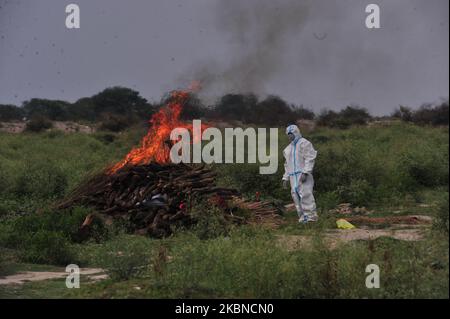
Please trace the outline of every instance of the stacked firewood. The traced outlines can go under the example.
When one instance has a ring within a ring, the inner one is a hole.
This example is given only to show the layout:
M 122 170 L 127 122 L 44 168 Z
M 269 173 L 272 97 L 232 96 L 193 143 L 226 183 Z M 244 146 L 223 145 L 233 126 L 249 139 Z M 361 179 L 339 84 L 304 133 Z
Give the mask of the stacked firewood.
M 278 207 L 269 201 L 249 201 L 239 197 L 234 197 L 232 201 L 232 205 L 251 212 L 246 221 L 247 224 L 262 225 L 272 228 L 276 228 L 280 226 L 283 222 L 279 215 L 285 211 L 282 207 Z
M 178 224 L 187 225 L 194 222 L 189 212 L 192 203 L 200 199 L 206 200 L 219 206 L 228 220 L 242 222 L 241 218 L 234 216 L 228 203 L 235 201 L 239 192 L 234 189 L 219 187 L 215 185 L 216 173 L 203 165 L 165 164 L 149 163 L 151 164 L 125 167 L 114 173 L 106 171 L 91 178 L 74 190 L 72 194 L 62 202 L 58 204 L 58 208 L 66 208 L 77 204 L 90 205 L 96 209 L 96 213 L 87 217 L 81 228 L 82 231 L 87 231 L 93 220 L 97 218 L 107 223 L 111 223 L 114 218 L 126 219 L 139 234 L 147 234 L 154 237 L 163 237 L 169 235 L 172 231 L 171 225 Z M 275 211 L 260 203 L 256 206 L 247 208 L 255 211 L 253 218 L 259 219 L 264 214 L 274 216 Z M 241 201 L 241 207 L 245 201 Z

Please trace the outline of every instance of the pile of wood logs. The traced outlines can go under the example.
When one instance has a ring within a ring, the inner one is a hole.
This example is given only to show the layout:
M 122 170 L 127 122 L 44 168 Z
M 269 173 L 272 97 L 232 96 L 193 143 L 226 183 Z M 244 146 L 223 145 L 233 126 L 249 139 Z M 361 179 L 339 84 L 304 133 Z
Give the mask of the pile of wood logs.
M 280 207 L 276 207 L 272 202 L 268 201 L 257 201 L 255 202 L 246 200 L 239 197 L 233 197 L 232 201 L 232 205 L 248 211 L 250 214 L 245 222 L 249 224 L 259 225 L 263 225 L 272 228 L 276 228 L 280 226 L 283 222 L 279 214 L 284 212 L 284 209 Z
M 151 163 L 146 165 L 133 166 L 125 167 L 114 173 L 105 172 L 94 176 L 74 190 L 70 196 L 56 206 L 60 208 L 67 208 L 78 204 L 93 206 L 97 213 L 88 216 L 82 226 L 80 231 L 86 231 L 96 217 L 109 224 L 115 218 L 127 219 L 137 233 L 159 238 L 169 235 L 172 231 L 171 225 L 176 224 L 187 225 L 193 223 L 189 212 L 193 202 L 199 199 L 208 200 L 221 208 L 226 218 L 233 221 L 242 222 L 242 218 L 233 215 L 229 203 L 237 202 L 239 207 L 254 211 L 254 216 L 249 220 L 261 219 L 265 215 L 273 219 L 275 215 L 279 216 L 274 208 L 270 208 L 268 203 L 262 204 L 258 202 L 253 206 L 248 202 L 238 199 L 239 192 L 234 189 L 218 187 L 214 184 L 216 173 L 204 165 L 164 164 Z

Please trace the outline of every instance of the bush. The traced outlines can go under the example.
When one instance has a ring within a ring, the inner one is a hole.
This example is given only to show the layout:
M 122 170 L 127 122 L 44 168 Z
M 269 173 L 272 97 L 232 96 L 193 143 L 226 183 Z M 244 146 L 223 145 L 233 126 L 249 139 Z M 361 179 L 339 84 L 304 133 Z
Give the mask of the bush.
M 119 132 L 129 127 L 133 122 L 131 119 L 124 116 L 116 115 L 112 114 L 108 114 L 105 119 L 101 122 L 100 127 L 101 130 L 106 130 L 114 132 Z
M 397 110 L 396 109 L 392 115 L 392 117 L 400 119 L 403 121 L 407 122 L 411 122 L 413 117 L 413 111 L 409 108 L 405 106 L 400 106 Z
M 11 173 L 6 166 L 1 161 L 0 163 L 0 177 L 1 175 L 0 182 L 0 194 L 5 193 L 7 192 L 10 186 L 12 178 Z
M 44 117 L 38 116 L 34 116 L 26 125 L 26 131 L 33 132 L 37 133 L 48 129 L 52 128 L 53 125 L 51 121 Z
M 218 101 L 215 107 L 211 112 L 212 116 L 224 120 L 238 120 L 248 124 L 258 124 L 272 126 L 285 126 L 289 123 L 294 122 L 299 119 L 313 119 L 315 116 L 314 112 L 301 106 L 290 105 L 278 96 L 271 95 L 260 102 L 255 94 L 226 94 Z
M 446 198 L 441 201 L 438 208 L 437 215 L 434 221 L 434 226 L 437 230 L 445 232 L 448 236 L 449 230 L 449 199 L 448 194 L 447 192 L 446 197 Z
M 367 180 L 363 179 L 355 179 L 350 181 L 350 184 L 346 185 L 338 186 L 337 193 L 339 197 L 341 202 L 348 202 L 353 204 L 357 206 L 361 206 L 365 205 L 372 200 L 371 195 L 371 187 Z
M 36 214 L 32 214 L 4 221 L 2 226 L 0 237 L 0 246 L 17 250 L 21 261 L 33 263 L 44 264 L 65 265 L 76 262 L 75 254 L 70 245 L 69 238 L 67 231 L 68 222 L 62 222 L 63 218 L 58 218 L 57 214 L 51 216 L 47 214 L 40 215 Z M 69 228 L 74 229 L 73 223 Z
M 84 220 L 91 210 L 83 207 L 75 207 L 71 209 L 58 211 L 44 211 L 41 213 L 35 213 L 18 217 L 7 222 L 3 231 L 0 237 L 0 244 L 5 247 L 16 249 L 26 248 L 33 235 L 39 232 L 56 232 L 62 235 L 69 241 L 78 241 L 78 231 Z M 95 223 L 92 227 L 92 234 L 94 238 L 100 240 L 108 238 L 108 230 L 101 224 Z
M 116 135 L 108 133 L 97 133 L 93 135 L 93 137 L 105 144 L 109 144 L 114 142 L 116 139 Z
M 406 122 L 411 122 L 422 125 L 449 125 L 449 102 L 447 101 L 438 105 L 428 104 L 422 105 L 418 110 L 414 111 L 410 108 L 404 106 L 400 106 L 393 114 L 392 117 L 400 119 Z
M 229 229 L 229 225 L 225 219 L 221 210 L 215 206 L 204 202 L 200 202 L 195 205 L 191 208 L 191 214 L 194 219 L 195 223 L 193 230 L 197 237 L 201 239 L 209 239 L 227 235 Z
M 79 234 L 79 229 L 87 215 L 92 210 L 82 207 L 73 207 L 75 208 L 59 211 L 45 211 L 41 213 L 35 213 L 6 219 L 2 222 L 0 232 L 0 246 L 3 247 L 17 250 L 22 261 L 37 263 L 63 265 L 67 263 L 75 262 L 79 259 L 72 247 L 71 243 L 80 241 Z M 90 230 L 91 237 L 98 242 L 108 239 L 110 235 L 109 229 L 101 223 L 94 222 Z
M 183 105 L 182 112 L 181 110 L 180 118 L 184 120 L 188 120 L 199 119 L 206 116 L 208 111 L 207 109 L 196 95 L 192 93 L 190 93 L 187 99 Z
M 366 109 L 355 106 L 348 106 L 339 112 L 337 112 L 330 110 L 326 110 L 322 111 L 318 118 L 317 124 L 321 126 L 325 126 L 344 129 L 348 128 L 353 125 L 365 125 L 372 118 Z
M 258 103 L 258 99 L 255 95 L 251 94 L 246 95 L 242 94 L 226 94 L 220 98 L 215 107 L 213 111 L 215 117 L 225 120 L 239 120 L 245 123 L 249 123 L 253 121 L 252 111 L 257 103 Z
M 217 171 L 219 175 L 220 182 L 228 187 L 235 188 L 248 197 L 254 197 L 257 191 L 263 197 L 270 197 L 285 200 L 289 200 L 291 197 L 289 191 L 283 189 L 282 186 L 281 180 L 284 168 L 283 165 L 283 159 L 280 159 L 277 174 L 263 175 L 259 173 L 259 166 L 254 164 L 222 164 Z
M 415 147 L 404 153 L 400 159 L 400 169 L 405 171 L 405 175 L 409 176 L 417 185 L 429 187 L 448 185 L 449 172 L 448 161 L 448 145 L 446 149 L 440 145 L 431 145 L 424 143 L 416 143 Z
M 9 121 L 20 120 L 24 117 L 25 113 L 23 109 L 13 105 L 0 105 L 0 121 Z
M 38 163 L 36 162 L 27 163 L 20 171 L 17 177 L 13 190 L 16 195 L 21 197 L 28 196 L 43 199 L 57 198 L 63 196 L 68 186 L 67 175 L 62 169 L 53 163 L 47 161 Z
M 449 102 L 445 102 L 440 105 L 424 105 L 420 107 L 417 111 L 413 113 L 412 120 L 415 123 L 419 124 L 440 125 L 449 125 Z
M 6 270 L 3 254 L 0 253 L 0 278 L 5 274 Z
M 267 98 L 260 102 L 251 110 L 252 114 L 253 123 L 258 124 L 268 125 L 272 127 L 279 125 L 284 125 L 290 122 L 294 119 L 294 113 L 291 107 L 283 100 L 277 96 L 268 96 Z
M 23 108 L 27 116 L 32 119 L 35 118 L 45 118 L 56 121 L 63 121 L 68 119 L 67 109 L 70 105 L 70 103 L 64 101 L 56 100 L 40 99 L 34 98 L 29 101 L 25 101 L 23 104 Z
M 0 121 L 20 120 L 24 117 L 32 118 L 37 117 L 44 117 L 53 121 L 76 121 L 80 120 L 95 121 L 99 121 L 105 113 L 128 117 L 129 118 L 136 118 L 147 119 L 154 113 L 155 107 L 147 102 L 137 91 L 122 87 L 112 87 L 106 89 L 91 97 L 85 97 L 80 99 L 74 103 L 70 103 L 66 101 L 43 99 L 39 99 L 35 98 L 23 103 L 23 107 L 19 107 L 12 105 L 0 105 Z
M 312 120 L 315 118 L 315 114 L 312 110 L 305 108 L 302 106 L 296 107 L 298 106 L 294 106 L 293 109 L 294 115 L 295 113 L 295 118 L 300 119 Z
M 42 264 L 65 265 L 78 262 L 75 259 L 75 255 L 72 250 L 66 237 L 61 232 L 40 230 L 29 238 L 23 245 L 20 253 L 20 257 L 22 261 L 33 263 Z
M 149 110 L 149 105 L 146 99 L 142 98 L 139 92 L 123 87 L 110 87 L 93 96 L 88 100 L 82 101 L 87 105 L 92 104 L 97 120 L 100 114 L 113 114 L 119 116 L 123 116 L 127 118 L 132 118 L 136 115 L 139 114 L 142 109 Z
M 131 278 L 136 277 L 148 270 L 152 253 L 151 247 L 148 246 L 146 238 L 142 237 L 123 236 L 119 236 L 112 241 L 106 243 L 97 258 L 98 258 L 97 263 L 106 269 L 108 274 L 112 280 L 117 281 L 127 280 Z

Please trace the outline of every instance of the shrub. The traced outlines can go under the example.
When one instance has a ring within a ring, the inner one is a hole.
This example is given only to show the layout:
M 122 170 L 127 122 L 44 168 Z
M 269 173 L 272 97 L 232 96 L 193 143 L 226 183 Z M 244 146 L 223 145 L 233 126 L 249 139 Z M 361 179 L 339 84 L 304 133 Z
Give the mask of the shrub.
M 83 101 L 83 104 L 91 104 L 97 117 L 102 114 L 111 114 L 123 116 L 127 118 L 132 118 L 143 109 L 148 109 L 148 105 L 147 100 L 141 97 L 139 92 L 123 87 L 110 87 L 93 96 L 88 100 Z
M 220 181 L 225 185 L 235 188 L 249 197 L 255 196 L 256 192 L 259 192 L 262 197 L 269 197 L 287 200 L 291 199 L 289 191 L 283 189 L 281 180 L 284 168 L 283 166 L 284 160 L 280 159 L 278 164 L 279 166 L 276 174 L 266 175 L 259 174 L 259 165 L 253 164 L 226 164 L 219 166 L 218 172 Z
M 18 107 L 11 105 L 0 105 L 0 120 L 18 120 L 26 116 L 30 118 L 39 117 L 44 117 L 56 121 L 65 121 L 70 120 L 75 121 L 80 120 L 97 121 L 101 119 L 104 113 L 113 114 L 130 118 L 138 117 L 146 120 L 154 111 L 154 106 L 148 103 L 145 99 L 140 96 L 139 92 L 123 87 L 110 87 L 90 97 L 85 97 L 80 99 L 74 103 L 70 103 L 66 101 L 43 99 L 32 99 L 23 103 L 23 107 Z
M 3 254 L 0 253 L 0 278 L 5 274 L 6 270 Z
M 371 118 L 370 114 L 368 113 L 367 109 L 358 107 L 359 106 L 347 106 L 345 109 L 340 112 L 340 116 L 344 119 L 348 121 L 351 125 L 363 125 L 367 123 Z
M 283 100 L 277 96 L 268 96 L 267 98 L 260 102 L 251 110 L 252 114 L 253 123 L 258 124 L 271 125 L 269 126 L 284 125 L 292 121 L 294 113 L 291 107 Z
M 18 217 L 6 223 L 6 227 L 1 235 L 0 244 L 6 247 L 17 249 L 25 248 L 31 240 L 33 235 L 39 232 L 55 232 L 60 234 L 70 241 L 78 241 L 78 231 L 85 218 L 91 211 L 82 207 L 75 207 L 69 210 L 55 211 L 45 211 L 41 213 L 35 213 Z M 93 237 L 99 241 L 108 238 L 108 230 L 101 224 L 94 223 L 91 233 Z
M 116 135 L 108 133 L 96 133 L 93 137 L 105 144 L 109 144 L 114 142 L 116 139 Z
M 405 175 L 409 176 L 417 185 L 430 187 L 437 186 L 448 185 L 449 172 L 448 163 L 448 145 L 446 151 L 444 147 L 420 143 L 416 143 L 415 147 L 404 153 L 400 159 L 400 169 L 405 171 Z
M 46 119 L 62 121 L 67 120 L 68 118 L 67 110 L 70 105 L 71 104 L 65 101 L 56 100 L 40 99 L 34 98 L 29 101 L 25 101 L 23 104 L 23 108 L 27 116 L 32 119 L 35 118 L 46 118 Z
M 11 179 L 10 172 L 6 166 L 1 161 L 0 163 L 0 177 L 1 175 L 0 182 L 0 194 L 5 193 L 7 192 L 10 187 Z
M 59 167 L 53 163 L 49 162 L 31 162 L 24 166 L 19 173 L 16 179 L 16 182 L 14 186 L 14 193 L 19 196 L 28 196 L 45 199 L 60 197 L 65 193 L 68 183 L 66 173 Z
M 189 96 L 183 105 L 183 108 L 180 115 L 180 118 L 184 120 L 188 120 L 199 119 L 207 115 L 208 110 L 207 109 L 196 95 L 190 92 Z
M 222 213 L 220 209 L 212 205 L 205 202 L 201 202 L 194 205 L 191 209 L 191 214 L 195 221 L 195 225 L 193 228 L 194 233 L 201 239 L 209 239 L 218 237 L 223 236 L 227 234 L 229 230 L 229 226 Z
M 213 111 L 215 116 L 221 119 L 226 120 L 240 120 L 245 123 L 249 123 L 253 121 L 252 112 L 255 106 L 258 102 L 258 99 L 255 95 L 251 94 L 246 95 L 242 94 L 226 94 L 220 98 L 215 107 Z
M 442 200 L 439 204 L 438 210 L 437 211 L 437 215 L 434 221 L 434 226 L 437 230 L 442 231 L 448 234 L 449 232 L 449 201 L 448 194 L 447 192 L 446 197 L 446 198 Z
M 40 116 L 34 116 L 26 125 L 26 130 L 30 132 L 39 132 L 52 128 L 53 124 L 50 120 L 44 117 Z
M 75 256 L 66 237 L 61 232 L 41 230 L 32 235 L 31 235 L 27 241 L 23 243 L 20 253 L 20 257 L 22 261 L 40 264 L 66 265 L 72 263 L 76 263 Z
M 325 110 L 320 113 L 317 123 L 321 126 L 325 126 L 339 128 L 343 129 L 348 128 L 353 125 L 363 125 L 367 123 L 371 118 L 371 116 L 366 109 L 355 106 L 348 106 L 339 112 L 337 112 L 330 110 Z
M 371 187 L 367 180 L 363 179 L 354 179 L 347 185 L 338 186 L 337 193 L 339 197 L 342 202 L 348 202 L 358 206 L 361 205 L 361 206 L 366 204 L 372 200 L 371 195 Z
M 133 121 L 131 119 L 124 116 L 116 115 L 112 114 L 108 114 L 105 119 L 101 122 L 100 127 L 101 130 L 106 130 L 114 132 L 118 132 L 123 130 L 130 126 L 131 125 Z
M 422 125 L 449 125 L 449 102 L 445 101 L 438 105 L 428 104 L 422 105 L 419 109 L 414 111 L 410 108 L 404 106 L 400 106 L 393 114 L 392 117 L 401 119 L 403 121 L 407 122 L 411 122 Z
M 404 121 L 408 122 L 412 121 L 413 116 L 413 112 L 411 109 L 411 108 L 404 106 L 400 106 L 397 110 L 396 109 L 392 115 L 392 117 L 400 119 Z
M 106 243 L 97 258 L 98 258 L 97 263 L 106 269 L 107 272 L 111 279 L 117 281 L 127 280 L 140 275 L 148 270 L 152 253 L 152 250 L 147 243 L 147 239 L 142 237 L 123 236 L 119 236 L 111 241 Z
M 292 106 L 293 110 L 294 115 L 295 113 L 295 118 L 299 119 L 312 120 L 315 118 L 315 114 L 312 110 L 305 108 L 302 106 Z
M 299 119 L 314 119 L 315 115 L 313 111 L 307 109 L 302 106 L 290 105 L 278 96 L 271 95 L 260 102 L 255 94 L 226 94 L 218 101 L 215 107 L 210 113 L 213 117 L 225 120 L 238 120 L 248 124 L 258 124 L 274 126 L 280 125 L 284 126 Z
M 7 121 L 20 120 L 24 117 L 24 113 L 25 114 L 23 109 L 13 105 L 0 105 L 0 121 Z
M 417 111 L 413 113 L 412 120 L 415 123 L 419 124 L 442 125 L 449 125 L 449 105 L 448 101 L 438 105 L 429 105 L 431 104 L 421 106 Z

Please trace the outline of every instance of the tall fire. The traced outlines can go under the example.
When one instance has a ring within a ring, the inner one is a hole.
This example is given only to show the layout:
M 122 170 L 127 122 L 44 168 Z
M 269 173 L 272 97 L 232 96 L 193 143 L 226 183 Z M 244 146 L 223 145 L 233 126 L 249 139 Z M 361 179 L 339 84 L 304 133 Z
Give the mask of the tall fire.
M 110 173 L 114 173 L 128 165 L 138 165 L 147 164 L 151 162 L 162 163 L 169 163 L 170 142 L 169 138 L 172 130 L 176 128 L 185 128 L 192 131 L 192 125 L 183 122 L 179 119 L 184 105 L 188 100 L 190 91 L 173 91 L 167 104 L 156 113 L 152 117 L 150 121 L 150 127 L 147 133 L 143 138 L 139 147 L 133 149 L 128 153 L 124 159 L 116 164 L 111 168 Z M 198 89 L 197 85 L 192 89 Z M 205 125 L 202 130 L 206 127 Z

